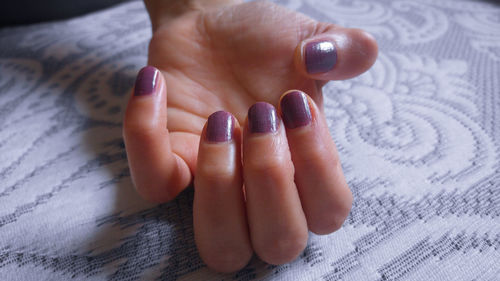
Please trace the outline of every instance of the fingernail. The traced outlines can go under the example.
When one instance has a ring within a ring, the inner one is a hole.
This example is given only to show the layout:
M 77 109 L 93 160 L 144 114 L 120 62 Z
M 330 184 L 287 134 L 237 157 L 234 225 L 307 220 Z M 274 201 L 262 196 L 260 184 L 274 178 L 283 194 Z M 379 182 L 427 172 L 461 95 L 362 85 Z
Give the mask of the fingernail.
M 207 124 L 206 133 L 206 140 L 212 142 L 225 142 L 231 140 L 234 128 L 234 120 L 231 114 L 225 111 L 217 111 L 209 116 Z
M 272 105 L 265 102 L 259 102 L 251 106 L 248 112 L 249 128 L 251 133 L 266 133 L 275 132 L 277 129 L 277 123 L 278 121 L 275 108 Z
M 305 61 L 307 72 L 311 74 L 322 73 L 332 70 L 337 60 L 337 54 L 335 46 L 332 42 L 326 41 L 322 41 L 318 42 L 310 42 L 306 44 L 305 49 Z
M 299 91 L 294 91 L 288 93 L 282 98 L 280 103 L 283 120 L 284 123 L 287 128 L 291 129 L 307 125 L 312 121 L 311 114 L 307 98 L 305 94 Z
M 146 66 L 140 70 L 138 74 L 136 79 L 134 92 L 134 96 L 144 96 L 153 94 L 156 86 L 159 71 L 155 68 L 151 66 Z

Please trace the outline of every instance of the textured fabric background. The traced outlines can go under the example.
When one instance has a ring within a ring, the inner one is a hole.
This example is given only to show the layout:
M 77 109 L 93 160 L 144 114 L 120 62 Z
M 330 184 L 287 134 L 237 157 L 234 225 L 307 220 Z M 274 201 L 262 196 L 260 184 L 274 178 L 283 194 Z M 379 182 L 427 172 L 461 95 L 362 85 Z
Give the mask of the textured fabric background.
M 186 191 L 173 202 L 157 206 L 148 204 L 138 198 L 131 184 L 121 134 L 121 116 L 136 73 L 146 62 L 150 25 L 142 2 L 133 2 L 73 20 L 0 30 L 0 280 L 325 280 L 500 280 L 500 5 L 493 2 L 447 0 L 391 1 L 287 0 L 280 3 L 321 20 L 366 29 L 378 39 L 380 50 L 379 60 L 369 72 L 356 79 L 328 84 L 325 90 L 325 106 L 332 134 L 339 148 L 346 175 L 355 196 L 352 212 L 341 230 L 328 236 L 311 236 L 305 252 L 294 262 L 281 266 L 270 266 L 254 258 L 246 268 L 235 274 L 219 275 L 207 269 L 199 259 L 193 240 L 192 221 L 192 189 Z

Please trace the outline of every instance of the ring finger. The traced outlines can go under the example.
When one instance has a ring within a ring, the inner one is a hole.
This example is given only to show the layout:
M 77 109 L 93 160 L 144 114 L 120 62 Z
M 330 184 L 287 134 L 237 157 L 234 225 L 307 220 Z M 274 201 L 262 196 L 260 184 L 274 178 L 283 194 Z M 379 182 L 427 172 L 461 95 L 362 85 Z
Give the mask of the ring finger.
M 284 127 L 273 106 L 267 103 L 260 102 L 253 105 L 249 110 L 243 138 L 243 170 L 247 203 L 247 215 L 249 224 L 252 246 L 261 259 L 271 264 L 280 264 L 288 262 L 296 258 L 305 247 L 308 235 L 306 219 L 302 209 L 298 193 L 294 181 L 294 170 L 288 146 Z

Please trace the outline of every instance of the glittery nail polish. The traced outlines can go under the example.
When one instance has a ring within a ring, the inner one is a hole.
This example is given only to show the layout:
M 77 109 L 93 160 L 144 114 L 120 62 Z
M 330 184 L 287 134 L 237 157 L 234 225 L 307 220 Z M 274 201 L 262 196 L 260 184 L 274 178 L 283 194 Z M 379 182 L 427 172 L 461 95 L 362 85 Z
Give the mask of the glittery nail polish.
M 153 94 L 157 83 L 159 71 L 155 68 L 151 66 L 146 66 L 140 70 L 137 76 L 135 84 L 134 92 L 134 96 L 145 96 Z
M 307 125 L 311 122 L 312 118 L 308 102 L 306 95 L 302 92 L 298 91 L 294 91 L 288 93 L 282 98 L 280 103 L 283 121 L 287 129 L 291 129 Z
M 278 120 L 275 108 L 271 104 L 264 102 L 259 102 L 250 107 L 248 112 L 249 128 L 251 133 L 267 133 L 276 132 L 278 124 Z
M 318 41 L 316 42 L 310 42 L 306 44 L 304 52 L 305 62 L 306 68 L 308 73 L 312 74 L 321 73 L 327 72 L 333 69 L 336 63 L 337 59 L 337 52 L 335 46 L 332 42 L 326 41 Z
M 225 142 L 231 140 L 234 128 L 234 121 L 233 116 L 229 113 L 225 111 L 217 111 L 209 116 L 207 123 L 206 134 L 205 136 L 207 141 L 214 142 Z

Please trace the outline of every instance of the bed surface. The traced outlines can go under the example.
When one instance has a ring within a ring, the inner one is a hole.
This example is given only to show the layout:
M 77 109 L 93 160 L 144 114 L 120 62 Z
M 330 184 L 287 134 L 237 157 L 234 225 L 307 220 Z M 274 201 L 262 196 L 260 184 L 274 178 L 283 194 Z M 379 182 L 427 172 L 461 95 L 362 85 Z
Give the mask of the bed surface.
M 146 63 L 150 24 L 142 2 L 135 1 L 70 20 L 0 30 L 0 280 L 359 280 L 500 280 L 500 5 L 494 2 L 443 0 L 396 1 L 284 0 L 279 3 L 318 19 L 367 30 L 378 39 L 380 52 L 378 60 L 370 71 L 355 79 L 330 83 L 325 88 L 325 109 L 332 135 L 339 149 L 344 170 L 355 199 L 352 212 L 341 230 L 328 236 L 311 235 L 306 250 L 295 262 L 280 266 L 270 266 L 256 258 L 241 272 L 223 275 L 208 270 L 200 260 L 193 240 L 192 217 L 192 189 L 185 190 L 174 202 L 154 206 L 138 198 L 131 183 L 121 133 L 121 117 L 137 71 Z

